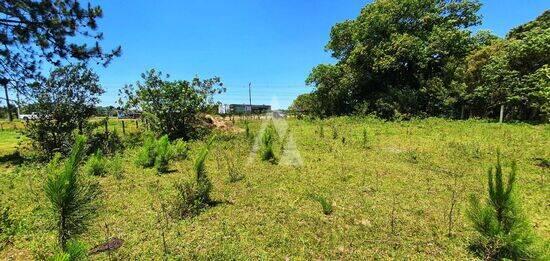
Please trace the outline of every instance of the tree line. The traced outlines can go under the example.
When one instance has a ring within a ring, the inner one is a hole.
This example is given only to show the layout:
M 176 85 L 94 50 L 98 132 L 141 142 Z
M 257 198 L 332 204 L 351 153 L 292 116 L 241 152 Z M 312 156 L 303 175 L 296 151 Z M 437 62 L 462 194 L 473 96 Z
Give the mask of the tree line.
M 484 29 L 473 34 L 472 27 L 482 24 L 478 12 L 482 4 L 475 0 L 450 1 L 412 0 L 379 0 L 365 6 L 356 19 L 344 21 L 333 26 L 326 49 L 338 61 L 334 64 L 321 64 L 313 68 L 305 83 L 314 86 L 314 92 L 301 95 L 293 102 L 291 109 L 305 112 L 318 116 L 327 116 L 353 114 L 372 114 L 388 119 L 437 116 L 463 119 L 472 117 L 481 118 L 496 118 L 503 107 L 505 119 L 515 120 L 547 122 L 550 116 L 550 11 L 546 11 L 534 20 L 512 29 L 503 39 Z

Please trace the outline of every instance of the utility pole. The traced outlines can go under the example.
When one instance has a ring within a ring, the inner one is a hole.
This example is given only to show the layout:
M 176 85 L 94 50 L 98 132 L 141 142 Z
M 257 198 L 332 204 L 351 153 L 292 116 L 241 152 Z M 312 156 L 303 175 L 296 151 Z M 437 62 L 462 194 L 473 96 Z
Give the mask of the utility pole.
M 1 79 L 0 80 L 0 85 L 1 83 L 4 87 L 6 101 L 8 114 L 8 118 L 11 123 L 12 119 L 13 121 L 11 113 L 11 108 L 9 100 L 8 89 L 8 83 L 9 83 L 8 79 L 3 78 Z
M 249 89 L 249 100 L 250 112 L 252 115 L 252 110 L 251 95 L 251 82 L 249 82 L 249 87 L 248 85 Z

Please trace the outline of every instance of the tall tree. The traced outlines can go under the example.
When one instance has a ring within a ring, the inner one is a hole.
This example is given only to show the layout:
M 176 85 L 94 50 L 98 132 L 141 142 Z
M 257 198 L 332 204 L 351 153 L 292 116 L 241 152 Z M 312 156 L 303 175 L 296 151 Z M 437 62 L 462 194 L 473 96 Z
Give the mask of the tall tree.
M 26 135 L 33 140 L 33 141 L 38 148 L 50 156 L 55 152 L 59 152 L 63 153 L 68 152 L 73 141 L 73 132 L 77 129 L 83 130 L 88 124 L 88 118 L 92 116 L 95 111 L 95 106 L 99 101 L 99 97 L 104 91 L 99 84 L 99 79 L 97 75 L 83 64 L 77 64 L 68 66 L 59 67 L 52 71 L 47 79 L 43 81 L 35 83 L 31 88 L 31 96 L 36 100 L 35 107 L 39 117 L 35 120 L 29 121 Z
M 358 18 L 337 24 L 332 28 L 330 40 L 326 47 L 338 61 L 334 68 L 321 65 L 314 69 L 307 82 L 315 85 L 319 98 L 330 101 L 333 106 L 327 108 L 326 114 L 342 114 L 355 111 L 359 108 L 378 113 L 386 117 L 391 117 L 395 114 L 412 114 L 447 115 L 452 113 L 458 86 L 454 76 L 466 56 L 473 47 L 473 40 L 467 28 L 479 24 L 480 19 L 477 13 L 481 5 L 475 0 L 448 1 L 444 0 L 377 0 L 363 8 Z
M 121 48 L 118 47 L 110 51 L 105 52 L 98 42 L 103 39 L 103 34 L 97 31 L 97 19 L 101 18 L 103 13 L 100 7 L 89 4 L 82 6 L 81 2 L 73 0 L 5 0 L 0 2 L 0 81 L 6 82 L 5 88 L 11 88 L 18 92 L 24 92 L 25 83 L 29 80 L 36 80 L 40 75 L 40 68 L 44 61 L 57 67 L 70 60 L 85 61 L 93 60 L 105 66 L 110 62 L 112 58 L 121 54 Z

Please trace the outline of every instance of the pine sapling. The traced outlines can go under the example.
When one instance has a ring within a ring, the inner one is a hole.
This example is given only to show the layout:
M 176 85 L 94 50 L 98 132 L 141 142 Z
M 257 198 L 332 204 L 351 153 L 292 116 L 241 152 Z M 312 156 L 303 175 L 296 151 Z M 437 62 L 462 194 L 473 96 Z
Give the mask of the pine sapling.
M 478 198 L 473 195 L 470 198 L 470 207 L 467 214 L 479 236 L 472 242 L 470 249 L 476 254 L 482 258 L 489 260 L 509 259 L 516 260 L 526 260 L 537 259 L 537 252 L 533 248 L 534 238 L 530 226 L 520 210 L 516 196 L 514 187 L 516 180 L 516 174 L 517 168 L 515 162 L 512 164 L 511 171 L 508 176 L 507 183 L 505 182 L 499 154 L 497 157 L 497 162 L 495 167 L 488 170 L 488 195 L 484 204 Z
M 69 156 L 62 169 L 50 168 L 55 171 L 49 174 L 44 186 L 45 194 L 51 205 L 51 210 L 55 219 L 59 245 L 62 250 L 66 250 L 67 241 L 76 235 L 80 234 L 85 231 L 91 220 L 97 213 L 97 209 L 96 200 L 99 195 L 99 190 L 97 184 L 91 184 L 83 181 L 78 174 L 78 168 L 84 156 L 84 147 L 86 140 L 83 136 L 78 136 Z

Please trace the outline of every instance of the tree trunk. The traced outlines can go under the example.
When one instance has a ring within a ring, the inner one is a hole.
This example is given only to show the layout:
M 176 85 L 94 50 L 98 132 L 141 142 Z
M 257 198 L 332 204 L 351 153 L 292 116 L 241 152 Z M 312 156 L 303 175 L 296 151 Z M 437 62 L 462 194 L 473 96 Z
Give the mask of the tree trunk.
M 9 100 L 9 96 L 8 92 L 7 83 L 4 84 L 5 97 L 7 106 L 8 118 L 10 122 L 13 120 L 11 112 L 11 108 Z

